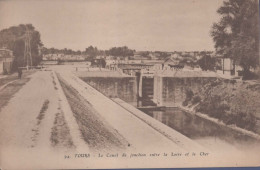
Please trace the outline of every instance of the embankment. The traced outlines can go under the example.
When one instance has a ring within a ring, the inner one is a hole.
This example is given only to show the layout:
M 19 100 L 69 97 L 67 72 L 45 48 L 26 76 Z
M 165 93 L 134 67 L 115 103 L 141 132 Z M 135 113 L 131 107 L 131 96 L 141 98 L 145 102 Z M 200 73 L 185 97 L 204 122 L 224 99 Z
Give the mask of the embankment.
M 127 147 L 128 142 L 104 120 L 97 112 L 90 103 L 83 98 L 76 90 L 63 79 L 58 75 L 59 80 L 70 105 L 74 116 L 81 132 L 82 137 L 89 147 L 92 152 L 102 151 L 106 151 L 121 150 Z
M 260 82 L 228 80 L 220 79 L 215 79 L 217 80 L 208 83 L 202 88 L 198 91 L 194 91 L 193 89 L 186 89 L 186 95 L 183 105 L 190 108 L 194 108 L 194 111 L 202 113 L 219 120 L 228 125 L 235 125 L 238 127 L 260 134 L 259 122 L 260 114 Z

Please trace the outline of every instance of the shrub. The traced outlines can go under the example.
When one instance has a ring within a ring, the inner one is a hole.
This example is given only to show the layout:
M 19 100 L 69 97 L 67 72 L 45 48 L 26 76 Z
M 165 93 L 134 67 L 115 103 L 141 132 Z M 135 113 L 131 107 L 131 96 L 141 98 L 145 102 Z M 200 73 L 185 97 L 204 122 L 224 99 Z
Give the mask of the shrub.
M 236 80 L 230 80 L 230 83 L 234 85 L 236 82 Z
M 214 81 L 210 82 L 210 86 L 213 87 L 217 86 L 223 83 L 222 82 L 222 81 L 218 79 L 217 79 Z
M 222 121 L 226 124 L 228 125 L 235 124 L 235 115 L 233 114 L 225 114 L 227 115 L 223 116 L 223 120 Z
M 182 102 L 182 104 L 183 106 L 187 106 L 188 105 L 188 101 L 186 100 Z
M 197 95 L 193 97 L 191 102 L 192 102 L 193 105 L 199 103 L 201 101 L 201 97 Z
M 255 131 L 255 129 L 257 121 L 255 116 L 253 115 L 255 114 L 242 112 L 240 110 L 236 116 L 235 121 L 236 119 L 236 124 L 237 126 L 248 130 Z
M 188 101 L 189 102 L 192 98 L 194 95 L 193 91 L 190 89 L 186 89 L 185 93 L 186 97 L 185 101 Z
M 3 69 L 3 74 L 5 75 L 9 74 L 8 73 L 6 69 Z
M 243 74 L 242 80 L 250 80 L 259 79 L 259 75 L 256 73 L 249 71 L 245 71 L 241 74 Z
M 185 91 L 185 96 L 186 96 L 184 101 L 182 103 L 183 106 L 187 106 L 192 99 L 192 98 L 194 95 L 193 91 L 191 89 L 187 88 Z
M 213 95 L 215 96 L 210 96 L 206 97 L 202 102 L 201 101 L 199 107 L 196 108 L 196 110 L 202 113 L 208 114 L 209 116 L 223 120 L 229 109 L 229 106 L 227 104 L 223 103 L 221 97 L 217 95 Z M 198 99 L 195 100 L 199 100 L 199 97 Z

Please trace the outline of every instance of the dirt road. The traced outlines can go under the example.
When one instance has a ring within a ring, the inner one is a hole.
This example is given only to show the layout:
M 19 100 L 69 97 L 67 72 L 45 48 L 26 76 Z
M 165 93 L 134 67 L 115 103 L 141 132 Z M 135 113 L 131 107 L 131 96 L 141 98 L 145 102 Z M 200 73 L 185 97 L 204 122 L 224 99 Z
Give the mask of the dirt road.
M 1 110 L 0 123 L 0 144 L 1 148 L 4 147 L 16 147 L 20 148 L 43 147 L 48 147 L 51 145 L 50 136 L 53 125 L 54 124 L 55 114 L 60 113 L 58 106 L 58 99 L 52 81 L 50 72 L 38 72 L 32 75 L 31 74 L 31 79 L 28 83 L 25 78 L 18 81 L 26 84 L 19 90 L 9 102 L 6 106 L 2 106 Z M 7 89 L 11 87 L 11 83 L 10 85 L 6 87 Z M 3 96 L 1 94 L 1 99 L 4 100 Z
M 14 82 L 5 87 L 1 92 L 0 101 L 1 101 L 0 120 L 0 167 L 9 167 L 13 165 L 13 161 L 16 162 L 20 160 L 23 162 L 40 156 L 49 151 L 61 150 L 64 152 L 75 149 L 66 123 L 64 117 L 62 110 L 59 106 L 59 100 L 56 88 L 50 71 L 38 71 L 30 76 Z M 19 157 L 15 157 L 20 154 L 22 154 L 25 160 L 23 160 Z M 26 156 L 26 151 L 29 154 Z
M 48 71 L 38 71 L 30 76 L 21 80 L 17 80 L 16 84 L 10 84 L 4 88 L 1 94 L 0 101 L 1 106 L 0 115 L 0 168 L 4 165 L 12 165 L 12 160 L 8 158 L 21 153 L 28 152 L 27 156 L 31 159 L 34 157 L 44 156 L 44 153 L 48 153 L 49 157 L 53 157 L 49 153 L 61 153 L 59 158 L 63 158 L 66 153 L 83 151 L 88 152 L 105 151 L 110 148 L 123 148 L 123 145 L 127 147 L 127 143 L 122 136 L 121 136 L 98 118 L 92 110 L 85 116 L 84 109 L 90 111 L 88 104 L 85 106 L 86 103 L 79 101 L 78 96 L 76 96 L 67 89 L 66 92 L 67 97 L 74 97 L 75 101 L 70 99 L 70 103 L 75 102 L 80 106 L 84 107 L 78 116 L 84 118 L 89 122 L 74 122 L 71 119 L 75 119 L 71 112 L 70 107 L 54 72 Z M 20 86 L 14 90 L 13 86 Z M 79 130 L 79 124 L 82 131 Z M 91 128 L 92 132 L 88 133 Z M 93 124 L 88 123 L 93 121 Z M 3 155 L 10 155 L 8 156 L 1 156 Z M 94 130 L 92 125 L 94 125 Z

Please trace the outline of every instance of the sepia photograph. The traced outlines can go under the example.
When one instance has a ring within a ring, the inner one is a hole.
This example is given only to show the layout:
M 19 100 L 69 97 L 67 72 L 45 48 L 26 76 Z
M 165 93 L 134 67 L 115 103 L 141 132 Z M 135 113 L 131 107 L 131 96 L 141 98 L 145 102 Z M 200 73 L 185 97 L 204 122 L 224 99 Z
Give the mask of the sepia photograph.
M 260 101 L 259 0 L 65 0 L 0 0 L 0 170 L 13 169 L 86 169 L 165 168 L 224 167 L 260 167 Z

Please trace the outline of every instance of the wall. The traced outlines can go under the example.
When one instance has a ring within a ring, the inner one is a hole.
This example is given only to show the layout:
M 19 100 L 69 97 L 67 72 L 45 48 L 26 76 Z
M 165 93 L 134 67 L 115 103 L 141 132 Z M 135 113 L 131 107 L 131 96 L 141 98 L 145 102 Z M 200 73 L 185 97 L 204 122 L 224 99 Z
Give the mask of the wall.
M 155 76 L 154 79 L 153 98 L 153 102 L 160 106 L 175 106 L 176 104 L 180 104 L 184 101 L 186 97 L 185 92 L 187 88 L 190 88 L 194 93 L 198 91 L 208 82 L 217 79 L 213 77 L 167 77 Z M 104 94 L 109 97 L 118 97 L 123 100 L 136 106 L 137 102 L 137 82 L 136 78 L 132 77 L 84 77 L 83 80 L 96 89 Z
M 125 101 L 134 105 L 138 104 L 137 103 L 137 82 L 135 77 L 86 77 L 82 78 L 81 76 L 82 81 L 83 80 L 96 89 L 108 97 L 117 97 Z
M 2 61 L 0 57 L 0 74 L 3 74 L 3 59 Z
M 188 88 L 192 90 L 194 92 L 198 92 L 207 82 L 217 79 L 213 77 L 167 77 L 155 76 L 154 81 L 154 94 L 153 101 L 158 104 L 156 105 L 163 106 L 175 106 L 176 104 L 180 104 L 184 101 L 186 97 L 185 93 Z

